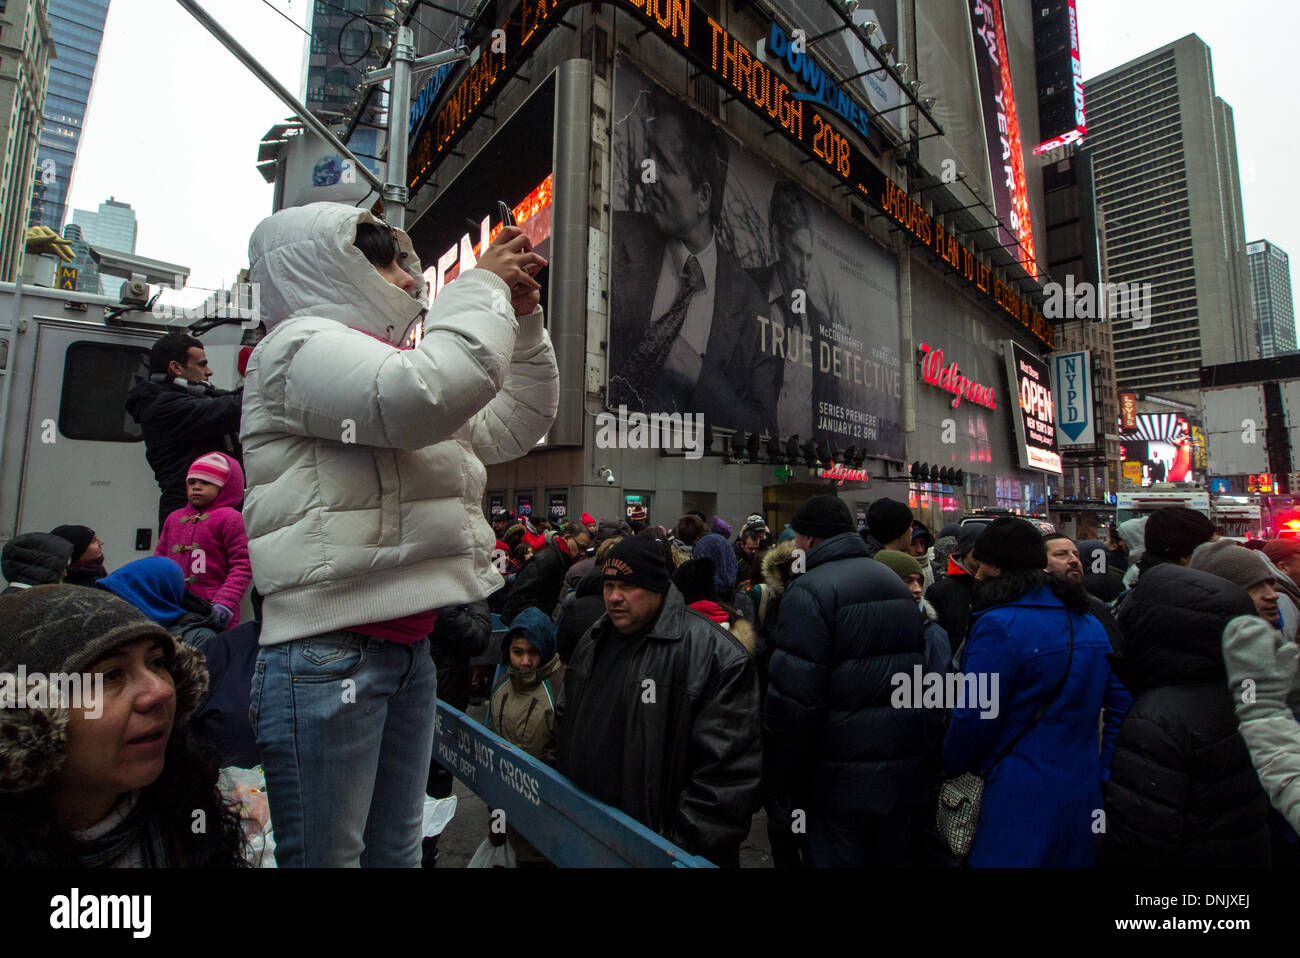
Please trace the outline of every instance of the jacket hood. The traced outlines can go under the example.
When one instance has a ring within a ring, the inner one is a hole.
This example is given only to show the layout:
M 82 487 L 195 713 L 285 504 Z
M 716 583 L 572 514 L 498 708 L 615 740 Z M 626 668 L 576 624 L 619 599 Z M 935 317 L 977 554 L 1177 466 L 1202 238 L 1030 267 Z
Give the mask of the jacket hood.
M 1197 570 L 1164 562 L 1145 571 L 1120 608 L 1117 620 L 1124 639 L 1123 652 L 1112 659 L 1116 673 L 1133 694 L 1144 688 L 1205 682 L 1227 682 L 1222 650 L 1222 635 L 1229 621 L 1240 615 L 1255 615 L 1254 602 L 1243 588 L 1225 579 Z
M 1109 566 L 1109 554 L 1104 543 L 1100 540 L 1081 540 L 1076 543 L 1085 576 L 1093 572 L 1093 563 L 1096 555 L 1099 551 L 1104 561 L 1103 567 L 1098 574 L 1104 573 Z
M 179 564 L 165 557 L 151 556 L 128 563 L 99 581 L 98 585 L 125 600 L 161 626 L 169 626 L 188 613 L 184 607 L 185 587 L 185 575 Z
M 7 582 L 29 585 L 48 585 L 60 582 L 60 574 L 67 568 L 72 555 L 73 545 L 62 537 L 44 533 L 31 533 L 18 536 L 6 544 L 0 554 L 0 570 Z
M 808 552 L 806 564 L 809 569 L 826 562 L 848 558 L 868 556 L 868 544 L 856 532 L 846 532 L 823 540 Z
M 250 281 L 258 285 L 260 300 L 259 316 L 269 332 L 277 324 L 298 316 L 316 316 L 332 319 L 396 345 L 406 338 L 413 324 L 428 307 L 426 283 L 408 235 L 395 229 L 401 267 L 417 280 L 414 298 L 382 278 L 353 242 L 359 222 L 387 226 L 367 210 L 339 203 L 315 203 L 280 211 L 262 221 L 252 232 L 249 244 Z
M 538 609 L 529 607 L 522 610 L 512 619 L 508 630 L 501 640 L 501 661 L 506 667 L 510 666 L 509 647 L 511 637 L 517 632 L 522 631 L 530 643 L 539 650 L 541 664 L 546 665 L 555 656 L 557 649 L 555 628 L 549 617 Z
M 245 490 L 245 478 L 241 467 L 235 459 L 223 453 L 218 452 L 226 461 L 230 470 L 226 483 L 220 487 L 218 494 L 208 509 L 227 507 L 237 508 L 243 499 Z M 193 506 L 186 505 L 193 512 Z
M 1127 520 L 1119 525 L 1118 532 L 1128 548 L 1128 558 L 1130 563 L 1135 563 L 1140 559 L 1145 548 L 1145 528 L 1148 516 L 1142 516 Z
M 711 558 L 714 566 L 714 587 L 718 597 L 728 599 L 735 590 L 736 586 L 738 564 L 735 552 L 724 537 L 713 532 L 700 538 L 695 544 L 691 554 L 693 558 Z
M 792 577 L 793 554 L 795 546 L 793 540 L 787 540 L 776 545 L 763 554 L 760 561 L 760 573 L 763 584 L 767 585 L 778 597 L 784 592 Z

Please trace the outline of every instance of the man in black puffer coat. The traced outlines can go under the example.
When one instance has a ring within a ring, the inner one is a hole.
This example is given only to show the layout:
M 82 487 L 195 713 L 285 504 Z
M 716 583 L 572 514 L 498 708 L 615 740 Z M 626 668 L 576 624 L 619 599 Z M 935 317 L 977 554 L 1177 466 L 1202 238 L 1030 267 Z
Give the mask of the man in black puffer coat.
M 892 708 L 893 676 L 925 667 L 924 621 L 907 587 L 891 569 L 870 559 L 848 507 L 834 496 L 815 496 L 797 510 L 791 520 L 807 571 L 793 579 L 782 597 L 764 714 L 765 783 L 772 799 L 794 825 L 797 809 L 806 811 L 808 863 L 814 867 L 886 867 L 904 864 L 909 812 L 926 785 L 927 717 L 921 708 Z
M 1181 868 L 1266 866 L 1270 864 L 1269 804 L 1238 726 L 1221 647 L 1223 631 L 1232 618 L 1256 614 L 1251 596 L 1237 584 L 1206 573 L 1165 562 L 1143 572 L 1117 617 L 1124 640 L 1124 653 L 1113 657 L 1114 670 L 1133 695 L 1133 702 L 1119 730 L 1105 797 L 1105 830 L 1094 840 L 1097 863 L 1109 867 Z
M 510 595 L 499 615 L 507 626 L 523 608 L 537 608 L 549 617 L 554 617 L 559 602 L 565 574 L 575 559 L 584 555 L 591 542 L 591 536 L 584 527 L 570 522 L 565 528 L 563 537 L 551 531 L 545 533 L 546 545 L 535 553 L 524 565 L 516 577 Z
M 149 377 L 138 381 L 126 398 L 125 409 L 141 427 L 147 459 L 160 489 L 159 530 L 169 513 L 186 505 L 186 474 L 193 461 L 208 452 L 223 452 L 242 462 L 242 449 L 239 443 L 243 389 L 230 392 L 211 387 L 207 381 L 212 375 L 201 341 L 185 333 L 167 333 L 151 346 Z
M 602 569 L 597 567 L 580 580 L 573 594 L 565 600 L 556 630 L 557 652 L 562 662 L 568 663 L 581 638 L 587 631 L 605 612 Z
M 430 635 L 430 651 L 437 670 L 437 698 L 463 712 L 470 706 L 470 661 L 488 648 L 492 634 L 492 623 L 488 604 L 486 600 L 438 609 L 433 631 Z M 437 742 L 427 778 L 426 794 L 432 798 L 445 798 L 453 794 L 453 774 L 437 760 Z M 423 867 L 434 867 L 440 835 L 422 839 Z

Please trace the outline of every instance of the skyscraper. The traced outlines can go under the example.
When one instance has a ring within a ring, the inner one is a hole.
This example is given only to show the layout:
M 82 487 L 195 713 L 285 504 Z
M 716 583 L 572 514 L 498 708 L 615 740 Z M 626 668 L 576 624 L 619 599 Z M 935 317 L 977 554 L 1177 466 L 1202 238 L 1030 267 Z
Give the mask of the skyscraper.
M 32 205 L 31 223 L 45 225 L 58 232 L 63 225 L 82 129 L 110 0 L 49 0 L 48 17 L 57 53 L 51 65 L 37 160 L 38 173 Z
M 394 5 L 384 0 L 338 0 L 330 4 L 314 3 L 310 20 L 304 71 L 304 104 L 326 122 L 342 121 L 352 110 L 352 103 L 362 98 L 356 86 L 367 66 L 380 66 L 388 49 L 390 38 L 383 25 L 396 16 Z M 364 121 L 373 124 L 385 123 L 385 97 L 382 86 L 371 99 Z M 367 16 L 376 18 L 373 22 L 365 20 Z
M 117 201 L 111 197 L 99 205 L 98 210 L 94 212 L 82 209 L 73 209 L 71 222 L 81 228 L 84 239 L 90 245 L 123 252 L 135 253 L 137 226 L 135 214 L 130 204 Z
M 1267 359 L 1297 350 L 1297 341 L 1288 254 L 1265 239 L 1249 243 L 1247 250 L 1254 309 L 1259 331 L 1260 358 Z
M 118 201 L 111 197 L 99 205 L 97 211 L 73 209 L 69 226 L 79 227 L 84 243 L 99 248 L 131 253 L 136 252 L 137 223 L 134 211 L 129 204 Z M 108 284 L 118 284 L 118 280 L 101 276 L 98 289 L 82 281 L 79 273 L 78 288 L 85 291 L 109 294 Z
M 1173 392 L 1198 389 L 1200 367 L 1257 358 L 1258 342 L 1250 303 L 1237 153 L 1231 107 L 1215 95 L 1210 50 L 1198 36 L 1189 35 L 1086 82 L 1085 95 L 1089 108 L 1087 141 L 1094 158 L 1096 192 L 1105 217 L 1104 250 L 1112 283 L 1151 285 L 1150 316 L 1135 318 L 1113 318 L 1117 377 L 1121 390 Z
M 51 56 L 53 52 L 49 25 L 45 17 L 43 0 L 20 0 L 0 4 L 0 132 L 5 140 L 0 176 L 0 281 L 14 281 L 22 268 L 36 166 L 36 156 Z

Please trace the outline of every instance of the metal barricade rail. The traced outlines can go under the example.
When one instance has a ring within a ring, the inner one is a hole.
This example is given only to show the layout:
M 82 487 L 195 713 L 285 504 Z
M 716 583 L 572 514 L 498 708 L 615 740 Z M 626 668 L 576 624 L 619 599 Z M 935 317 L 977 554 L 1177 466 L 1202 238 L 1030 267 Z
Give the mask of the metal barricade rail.
M 565 777 L 454 708 L 440 701 L 436 709 L 436 759 L 492 808 L 505 810 L 505 821 L 559 867 L 715 867 L 706 859 L 690 854 L 622 812 L 587 795 Z

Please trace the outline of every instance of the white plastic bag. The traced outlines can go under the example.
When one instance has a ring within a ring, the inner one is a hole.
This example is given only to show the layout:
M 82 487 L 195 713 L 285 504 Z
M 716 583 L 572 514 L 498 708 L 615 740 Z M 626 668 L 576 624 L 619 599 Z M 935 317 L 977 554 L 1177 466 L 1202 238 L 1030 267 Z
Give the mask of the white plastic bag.
M 265 777 L 262 768 L 246 769 L 232 766 L 221 769 L 219 786 L 224 794 L 238 805 L 248 843 L 245 859 L 255 867 L 270 868 L 276 867 L 274 856 L 275 846 L 266 791 Z
M 508 841 L 499 846 L 494 846 L 489 839 L 484 839 L 473 856 L 467 867 L 472 868 L 517 868 L 517 862 L 515 854 Z
M 422 831 L 423 837 L 428 838 L 435 837 L 441 833 L 453 818 L 457 807 L 457 798 L 454 794 L 446 798 L 436 799 L 426 796 L 423 812 Z

